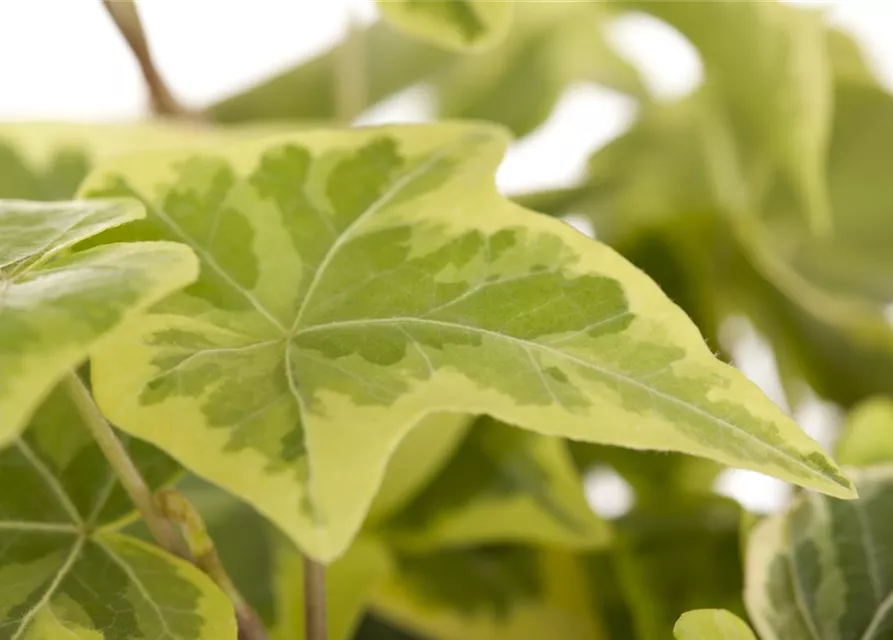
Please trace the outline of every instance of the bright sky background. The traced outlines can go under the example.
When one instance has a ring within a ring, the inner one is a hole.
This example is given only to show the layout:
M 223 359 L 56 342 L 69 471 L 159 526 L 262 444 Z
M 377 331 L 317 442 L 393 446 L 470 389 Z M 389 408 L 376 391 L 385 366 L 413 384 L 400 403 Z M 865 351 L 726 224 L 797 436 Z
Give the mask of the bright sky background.
M 350 13 L 365 22 L 376 17 L 370 0 L 142 0 L 139 4 L 157 64 L 175 93 L 190 107 L 208 104 L 329 47 L 340 38 Z M 98 0 L 0 0 L 0 120 L 127 120 L 144 115 L 147 96 L 138 68 Z M 498 175 L 499 186 L 508 192 L 570 184 L 591 152 L 624 131 L 635 119 L 635 106 L 629 99 L 607 90 L 582 86 L 569 88 L 548 123 L 511 149 Z M 644 16 L 627 16 L 614 23 L 610 36 L 618 51 L 638 65 L 656 96 L 670 98 L 686 94 L 701 82 L 700 61 L 691 46 L 668 26 Z M 858 38 L 878 76 L 888 88 L 893 88 L 893 5 L 890 0 L 839 0 L 835 2 L 791 0 L 795 3 L 824 7 L 832 21 Z M 721 489 L 756 510 L 775 510 L 785 502 L 790 490 L 780 482 L 748 472 L 732 471 L 722 475 Z M 781 402 L 773 357 L 759 338 L 746 325 L 736 364 L 774 399 Z M 430 120 L 433 109 L 422 87 L 416 87 L 362 115 L 362 123 Z M 596 472 L 586 485 L 595 508 L 606 516 L 619 515 L 629 506 L 630 490 L 616 474 Z M 794 416 L 811 435 L 827 447 L 833 415 L 815 401 Z

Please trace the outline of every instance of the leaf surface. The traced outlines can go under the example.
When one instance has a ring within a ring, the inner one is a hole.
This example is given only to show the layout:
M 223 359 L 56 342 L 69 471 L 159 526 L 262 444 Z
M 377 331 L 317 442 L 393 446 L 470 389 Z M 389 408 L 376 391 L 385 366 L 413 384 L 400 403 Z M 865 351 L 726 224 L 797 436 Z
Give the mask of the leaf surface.
M 753 633 L 745 622 L 730 612 L 723 610 L 695 610 L 683 614 L 674 627 L 674 635 L 677 640 L 757 640 Z
M 893 400 L 887 397 L 874 397 L 859 404 L 850 412 L 835 444 L 835 454 L 842 464 L 862 467 L 893 462 Z
M 61 387 L 54 391 L 36 414 L 26 434 L 0 453 L 0 580 L 0 639 L 13 640 L 78 637 L 95 638 L 190 640 L 236 640 L 234 612 L 226 596 L 198 569 L 148 544 L 116 531 L 132 516 L 133 506 Z M 167 457 L 145 443 L 129 442 L 130 455 L 153 488 L 170 481 L 179 468 Z
M 389 543 L 416 551 L 494 543 L 533 543 L 562 548 L 593 548 L 606 544 L 610 537 L 609 528 L 592 513 L 583 494 L 582 483 L 562 440 L 511 427 L 486 416 L 474 422 L 467 437 L 444 469 L 395 517 L 383 529 Z
M 142 209 L 134 202 L 61 202 L 44 204 L 21 201 L 0 201 L 0 378 L 0 447 L 16 437 L 38 404 L 59 379 L 86 357 L 90 349 L 133 315 L 195 278 L 198 264 L 188 247 L 167 243 L 142 243 L 104 247 L 60 256 L 65 249 L 101 231 L 141 217 Z
M 762 640 L 821 640 L 830 639 L 879 640 L 888 637 L 893 626 L 891 607 L 893 598 L 893 468 L 887 465 L 851 472 L 861 497 L 854 501 L 837 501 L 815 494 L 804 494 L 788 513 L 765 519 L 754 527 L 748 544 L 745 591 L 745 600 L 751 620 Z
M 608 249 L 558 221 L 522 209 L 498 196 L 492 178 L 506 143 L 503 131 L 484 125 L 449 124 L 312 132 L 235 147 L 218 154 L 148 154 L 117 162 L 87 179 L 85 196 L 134 196 L 151 211 L 147 219 L 103 234 L 102 241 L 174 239 L 192 246 L 203 264 L 199 280 L 137 323 L 94 357 L 93 380 L 99 404 L 116 425 L 167 450 L 189 469 L 250 501 L 313 557 L 331 561 L 345 549 L 365 515 L 395 445 L 424 415 L 441 412 L 486 413 L 508 423 L 550 435 L 631 447 L 681 451 L 760 471 L 841 496 L 852 495 L 848 481 L 805 434 L 737 371 L 717 361 L 686 317 L 644 275 Z
M 590 611 L 586 579 L 578 559 L 568 553 L 530 547 L 500 546 L 452 550 L 419 556 L 397 556 L 395 575 L 379 590 L 374 600 L 374 610 L 385 618 L 424 636 L 446 640 L 532 640 L 548 637 L 588 640 L 600 640 L 604 637 Z
M 385 18 L 411 35 L 425 39 L 444 47 L 456 50 L 480 50 L 488 48 L 504 37 L 509 27 L 514 7 L 511 1 L 493 2 L 482 0 L 377 0 L 377 6 Z

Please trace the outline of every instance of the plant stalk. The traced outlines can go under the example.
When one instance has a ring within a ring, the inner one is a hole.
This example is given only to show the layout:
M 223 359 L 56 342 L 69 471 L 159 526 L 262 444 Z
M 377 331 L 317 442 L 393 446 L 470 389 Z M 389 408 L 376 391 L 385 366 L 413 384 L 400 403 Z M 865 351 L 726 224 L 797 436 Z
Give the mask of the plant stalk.
M 304 555 L 303 560 L 305 633 L 305 640 L 327 640 L 327 622 L 325 576 L 325 566 Z
M 66 390 L 108 462 L 130 498 L 140 513 L 158 544 L 167 551 L 185 558 L 189 557 L 188 550 L 171 525 L 158 509 L 148 486 L 123 445 L 96 405 L 91 394 L 75 371 L 71 373 L 63 380 Z
M 136 4 L 133 0 L 103 0 L 103 4 L 134 55 L 149 90 L 152 109 L 156 115 L 178 118 L 197 118 L 196 114 L 181 104 L 172 93 L 156 66 L 141 21 Z
M 337 72 L 335 76 L 336 88 L 336 99 L 337 115 L 340 122 L 347 127 L 362 111 L 366 103 L 365 52 L 364 32 L 361 28 L 356 18 L 351 11 L 348 17 L 346 32 L 337 51 Z

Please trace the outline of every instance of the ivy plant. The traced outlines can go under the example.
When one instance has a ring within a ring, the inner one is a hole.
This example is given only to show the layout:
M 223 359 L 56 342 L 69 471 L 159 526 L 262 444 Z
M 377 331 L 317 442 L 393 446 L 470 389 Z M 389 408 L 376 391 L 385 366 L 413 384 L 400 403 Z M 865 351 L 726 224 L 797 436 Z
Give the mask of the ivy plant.
M 616 1 L 593 3 L 377 0 L 377 22 L 350 30 L 336 48 L 202 110 L 183 108 L 156 67 L 134 3 L 108 0 L 105 5 L 147 80 L 154 120 L 131 124 L 0 124 L 0 639 L 217 640 L 520 640 L 537 638 L 662 640 L 880 640 L 890 634 L 893 470 L 889 296 L 888 154 L 893 105 L 852 40 L 809 8 L 764 3 Z M 580 82 L 611 87 L 638 103 L 636 120 L 627 132 L 595 152 L 576 185 L 548 192 L 499 193 L 494 176 L 512 141 L 540 128 L 567 86 Z M 614 18 L 645 11 L 689 39 L 704 62 L 704 84 L 680 100 L 658 100 L 609 37 Z M 738 349 L 727 321 L 734 316 L 761 330 L 772 349 L 789 406 L 783 410 L 736 367 Z M 728 467 L 771 475 L 797 487 L 790 507 L 763 519 L 714 488 Z M 355 126 L 354 118 L 381 100 L 418 83 L 429 85 L 439 115 L 435 123 Z M 816 395 L 845 415 L 834 450 L 844 469 L 793 420 L 789 409 Z M 606 473 L 629 486 L 631 506 L 619 515 L 600 510 L 594 479 Z M 569 213 L 589 218 L 597 240 L 565 223 Z

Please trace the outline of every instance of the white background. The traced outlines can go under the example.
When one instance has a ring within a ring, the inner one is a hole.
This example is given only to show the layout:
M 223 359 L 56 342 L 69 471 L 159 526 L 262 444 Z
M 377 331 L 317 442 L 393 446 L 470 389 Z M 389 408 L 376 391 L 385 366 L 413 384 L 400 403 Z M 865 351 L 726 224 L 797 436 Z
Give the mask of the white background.
M 139 5 L 158 66 L 177 96 L 190 106 L 202 107 L 330 47 L 342 34 L 350 13 L 366 22 L 376 16 L 371 0 L 141 0 Z M 145 114 L 146 94 L 138 68 L 98 0 L 0 0 L 0 120 L 133 120 Z M 570 87 L 547 123 L 511 150 L 498 175 L 499 186 L 509 192 L 572 183 L 590 152 L 624 131 L 635 118 L 635 104 L 622 96 L 596 87 Z M 627 16 L 612 25 L 610 36 L 618 51 L 638 65 L 656 96 L 670 98 L 690 92 L 701 80 L 700 61 L 691 46 L 670 28 L 644 16 Z M 831 21 L 858 37 L 876 73 L 889 89 L 893 85 L 893 3 L 887 0 L 842 0 L 838 2 L 798 2 L 825 8 Z M 736 471 L 723 474 L 719 488 L 755 510 L 772 511 L 785 504 L 790 491 L 782 484 L 758 474 Z M 754 332 L 744 326 L 745 338 L 737 350 L 736 363 L 777 401 L 782 402 L 772 355 Z M 362 123 L 430 120 L 433 109 L 422 86 L 364 113 Z M 591 474 L 587 487 L 594 508 L 605 516 L 618 515 L 630 506 L 629 489 L 617 475 L 603 469 Z M 802 426 L 827 447 L 830 425 L 839 417 L 815 400 L 795 415 Z

